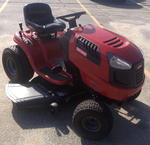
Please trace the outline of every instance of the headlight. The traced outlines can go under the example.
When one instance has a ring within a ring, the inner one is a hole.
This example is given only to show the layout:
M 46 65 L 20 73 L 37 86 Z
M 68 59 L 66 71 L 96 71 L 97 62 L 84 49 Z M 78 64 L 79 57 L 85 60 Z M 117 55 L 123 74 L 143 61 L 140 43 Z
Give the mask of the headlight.
M 130 70 L 132 68 L 132 64 L 131 64 L 125 60 L 121 58 L 120 57 L 115 55 L 111 53 L 108 54 L 109 59 L 109 63 L 111 67 L 122 70 Z

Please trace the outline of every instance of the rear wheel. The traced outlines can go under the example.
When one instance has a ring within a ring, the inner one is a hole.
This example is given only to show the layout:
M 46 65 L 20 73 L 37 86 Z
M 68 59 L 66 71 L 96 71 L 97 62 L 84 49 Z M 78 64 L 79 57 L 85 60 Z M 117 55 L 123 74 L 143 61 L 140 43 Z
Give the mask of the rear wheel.
M 110 0 L 114 3 L 117 3 L 122 4 L 126 2 L 126 0 Z
M 99 140 L 107 136 L 111 130 L 112 128 L 113 122 L 113 118 L 111 113 L 109 109 L 105 104 L 99 103 L 93 100 L 86 100 L 82 102 L 76 107 L 76 108 L 73 115 L 73 121 L 72 119 L 74 129 L 77 134 L 82 137 L 93 140 Z
M 15 45 L 8 48 L 4 49 L 2 56 L 2 60 L 4 69 L 7 75 L 11 81 L 11 82 L 16 83 L 23 83 L 27 82 L 32 78 L 34 73 L 32 68 L 25 54 L 19 46 Z
M 117 2 L 126 2 L 126 0 L 114 0 Z

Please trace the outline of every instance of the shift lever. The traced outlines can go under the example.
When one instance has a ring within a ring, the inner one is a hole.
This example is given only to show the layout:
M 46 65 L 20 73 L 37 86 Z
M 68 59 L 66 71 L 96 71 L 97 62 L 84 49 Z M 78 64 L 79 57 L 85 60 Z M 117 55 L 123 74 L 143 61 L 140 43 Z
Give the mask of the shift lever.
M 23 30 L 22 23 L 19 23 L 19 25 L 21 32 L 20 30 L 19 32 L 21 39 L 23 37 L 22 34 L 21 30 L 22 32 Z
M 21 31 L 23 31 L 22 23 L 20 21 L 19 26 Z

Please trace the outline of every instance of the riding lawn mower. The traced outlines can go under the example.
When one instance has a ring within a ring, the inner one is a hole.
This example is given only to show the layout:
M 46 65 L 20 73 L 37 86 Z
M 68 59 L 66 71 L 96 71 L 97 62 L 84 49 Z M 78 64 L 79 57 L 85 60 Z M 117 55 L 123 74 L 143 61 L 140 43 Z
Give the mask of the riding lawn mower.
M 24 15 L 25 23 L 28 28 L 27 30 L 23 30 L 22 23 L 19 24 L 20 30 L 14 34 L 13 40 L 17 44 L 3 50 L 2 60 L 4 69 L 10 81 L 6 86 L 6 94 L 18 108 L 25 107 L 29 108 L 41 105 L 48 106 L 51 112 L 55 112 L 59 108 L 63 107 L 72 100 L 80 100 L 76 106 L 72 116 L 72 123 L 74 130 L 79 136 L 93 140 L 99 140 L 107 136 L 111 131 L 113 124 L 113 117 L 109 105 L 113 103 L 118 104 L 122 104 L 126 102 L 132 101 L 140 95 L 144 81 L 144 59 L 140 49 L 135 45 L 124 37 L 105 29 L 91 24 L 81 25 L 80 23 L 78 26 L 76 20 L 82 15 L 87 14 L 84 12 L 78 12 L 66 15 L 55 17 L 53 15 L 50 6 L 44 3 L 31 3 L 24 6 Z M 66 25 L 64 21 L 68 23 L 68 28 L 66 29 Z

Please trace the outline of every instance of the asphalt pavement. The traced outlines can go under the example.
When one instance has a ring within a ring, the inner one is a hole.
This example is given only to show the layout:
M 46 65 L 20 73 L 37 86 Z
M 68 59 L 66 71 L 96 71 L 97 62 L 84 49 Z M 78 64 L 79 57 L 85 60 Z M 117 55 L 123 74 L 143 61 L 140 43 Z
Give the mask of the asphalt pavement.
M 134 42 L 137 46 L 141 48 L 144 54 L 145 59 L 146 79 L 142 92 L 138 99 L 131 103 L 123 107 L 117 112 L 113 111 L 114 119 L 114 126 L 109 136 L 103 140 L 95 142 L 83 139 L 77 136 L 73 131 L 71 125 L 72 105 L 68 105 L 60 112 L 52 116 L 48 109 L 43 108 L 24 110 L 18 110 L 14 108 L 11 102 L 7 97 L 5 93 L 5 85 L 9 81 L 3 70 L 0 58 L 0 145 L 150 145 L 150 91 L 149 93 L 150 85 L 150 49 L 149 45 L 150 39 L 150 0 L 129 0 L 125 3 L 118 3 L 111 0 L 62 0 L 38 0 L 38 2 L 45 2 L 51 5 L 54 16 L 60 16 L 60 15 L 84 10 L 81 6 L 81 3 L 90 14 L 81 17 L 78 21 L 78 23 L 85 24 L 89 23 L 94 24 L 93 17 L 102 25 L 112 31 L 116 32 Z M 18 22 L 24 22 L 23 17 L 23 6 L 28 3 L 37 2 L 37 0 L 0 0 L 0 57 L 4 48 L 14 44 L 13 37 L 14 32 L 19 30 Z

